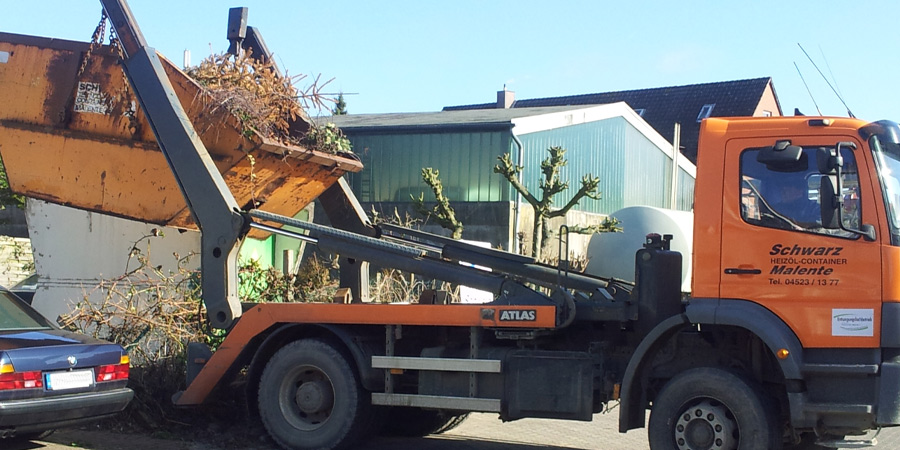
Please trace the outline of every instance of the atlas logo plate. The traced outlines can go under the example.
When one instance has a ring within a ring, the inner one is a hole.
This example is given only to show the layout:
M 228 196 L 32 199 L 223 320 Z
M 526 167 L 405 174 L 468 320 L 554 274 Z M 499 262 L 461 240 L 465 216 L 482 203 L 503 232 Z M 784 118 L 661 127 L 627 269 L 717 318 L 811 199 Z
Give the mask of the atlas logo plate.
M 536 310 L 502 310 L 500 316 L 500 321 L 536 321 Z

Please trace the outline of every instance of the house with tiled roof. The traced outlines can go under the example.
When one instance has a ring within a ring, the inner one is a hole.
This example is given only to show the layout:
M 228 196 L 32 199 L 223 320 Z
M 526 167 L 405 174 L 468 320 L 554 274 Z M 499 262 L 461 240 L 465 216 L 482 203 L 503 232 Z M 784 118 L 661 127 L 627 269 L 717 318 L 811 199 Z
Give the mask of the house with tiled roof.
M 666 87 L 543 98 L 515 100 L 513 92 L 506 90 L 497 93 L 497 102 L 444 107 L 444 111 L 545 107 L 607 104 L 619 102 L 625 102 L 644 120 L 669 142 L 674 142 L 675 123 L 681 123 L 680 147 L 683 154 L 693 162 L 697 163 L 697 142 L 701 120 L 707 117 L 758 116 L 780 116 L 782 113 L 771 77 Z

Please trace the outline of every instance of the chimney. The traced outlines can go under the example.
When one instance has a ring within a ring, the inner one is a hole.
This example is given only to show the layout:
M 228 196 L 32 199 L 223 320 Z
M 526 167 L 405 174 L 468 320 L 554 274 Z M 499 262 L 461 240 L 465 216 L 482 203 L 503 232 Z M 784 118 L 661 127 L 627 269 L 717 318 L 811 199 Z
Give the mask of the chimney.
M 505 84 L 503 90 L 497 92 L 497 109 L 507 109 L 511 108 L 515 100 L 515 95 L 514 91 L 507 90 Z

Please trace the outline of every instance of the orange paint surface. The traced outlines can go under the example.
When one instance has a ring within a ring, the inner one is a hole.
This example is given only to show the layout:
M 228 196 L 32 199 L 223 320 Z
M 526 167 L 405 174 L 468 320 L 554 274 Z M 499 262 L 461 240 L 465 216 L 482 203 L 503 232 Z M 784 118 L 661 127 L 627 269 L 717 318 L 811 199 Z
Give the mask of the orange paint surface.
M 316 323 L 331 324 L 437 326 L 527 328 L 554 328 L 556 324 L 556 308 L 552 306 L 519 306 L 462 304 L 440 305 L 400 304 L 362 304 L 269 303 L 258 305 L 245 313 L 198 375 L 177 401 L 177 405 L 189 405 L 202 403 L 238 357 L 249 341 L 275 324 L 284 323 Z M 530 317 L 529 311 L 533 311 L 534 320 L 509 320 Z M 502 320 L 505 312 L 507 320 Z
M 834 119 L 830 127 L 810 126 L 808 117 L 791 118 L 708 119 L 701 128 L 695 210 L 693 279 L 693 296 L 698 297 L 741 299 L 759 303 L 780 317 L 796 334 L 805 347 L 878 347 L 880 342 L 882 288 L 884 284 L 886 298 L 900 300 L 900 288 L 885 274 L 896 273 L 900 252 L 881 243 L 889 235 L 881 224 L 885 223 L 881 192 L 877 185 L 874 164 L 866 143 L 861 141 L 857 129 L 867 123 L 854 119 Z M 854 142 L 858 146 L 853 153 L 859 168 L 862 223 L 876 225 L 878 239 L 873 243 L 859 237 L 850 239 L 808 232 L 773 228 L 749 223 L 742 219 L 740 157 L 747 149 L 766 147 L 788 138 L 793 145 L 809 147 L 833 146 L 838 142 Z M 725 274 L 725 268 L 759 270 L 758 274 Z M 854 331 L 846 324 L 847 320 L 867 323 L 865 331 Z

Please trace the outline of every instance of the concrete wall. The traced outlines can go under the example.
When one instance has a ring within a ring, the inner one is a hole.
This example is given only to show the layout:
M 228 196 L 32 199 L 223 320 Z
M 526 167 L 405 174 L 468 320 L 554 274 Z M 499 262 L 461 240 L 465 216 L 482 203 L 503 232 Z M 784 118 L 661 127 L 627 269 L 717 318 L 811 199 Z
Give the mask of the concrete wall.
M 542 258 L 544 260 L 559 258 L 560 243 L 559 234 L 562 225 L 575 226 L 588 226 L 600 224 L 608 216 L 601 214 L 570 210 L 565 217 L 554 218 L 549 221 L 549 227 L 552 234 L 549 242 L 545 242 Z M 533 210 L 527 202 L 522 208 L 522 213 L 519 219 L 519 227 L 521 239 L 520 248 L 525 249 L 516 253 L 530 254 L 533 225 Z M 568 255 L 577 259 L 586 257 L 588 244 L 592 235 L 586 234 L 568 233 Z M 566 245 L 561 248 L 565 251 Z
M 173 253 L 183 256 L 192 251 L 199 251 L 199 232 L 181 232 L 175 229 L 156 226 L 29 199 L 26 206 L 26 213 L 34 254 L 35 270 L 41 276 L 32 306 L 52 320 L 64 313 L 69 312 L 74 304 L 86 298 L 95 301 L 101 300 L 106 294 L 96 289 L 102 280 L 114 279 L 137 265 L 133 260 L 129 267 L 129 253 L 135 242 L 146 236 L 153 234 L 153 229 L 162 230 L 163 236 L 151 238 L 149 246 L 142 245 L 143 252 L 150 255 L 150 265 L 161 266 L 165 272 L 177 272 L 177 262 Z M 199 257 L 191 261 L 195 268 L 199 266 Z
M 490 242 L 492 247 L 508 248 L 512 238 L 510 227 L 512 213 L 509 202 L 451 202 L 458 219 L 464 224 L 463 239 Z M 416 225 L 411 227 L 435 234 L 449 236 L 449 231 L 442 228 L 433 220 L 424 220 L 414 209 L 410 202 L 365 202 L 360 204 L 371 219 L 373 210 L 377 212 L 380 217 L 391 223 L 395 223 L 395 209 L 402 222 L 408 217 L 417 220 Z M 405 222 L 398 225 L 406 226 Z M 433 204 L 425 204 L 429 207 Z
M 508 251 L 512 248 L 516 254 L 514 228 L 515 202 L 454 202 L 450 205 L 456 210 L 457 218 L 464 224 L 463 239 L 488 242 L 495 248 L 501 248 Z M 401 218 L 411 217 L 422 220 L 408 202 L 381 202 L 379 203 L 361 203 L 364 209 L 371 217 L 373 208 L 383 217 L 393 218 L 395 209 Z M 566 218 L 558 218 L 551 220 L 550 227 L 556 233 L 562 224 L 586 226 L 601 223 L 606 216 L 597 214 L 570 210 Z M 533 211 L 530 205 L 523 202 L 518 229 L 522 239 L 519 248 L 523 248 L 530 252 L 533 217 Z M 569 251 L 577 256 L 585 255 L 590 235 L 569 234 Z M 428 232 L 449 237 L 449 232 L 430 220 L 418 224 L 418 228 Z M 557 256 L 559 247 L 557 237 L 556 234 L 545 249 L 548 256 Z

